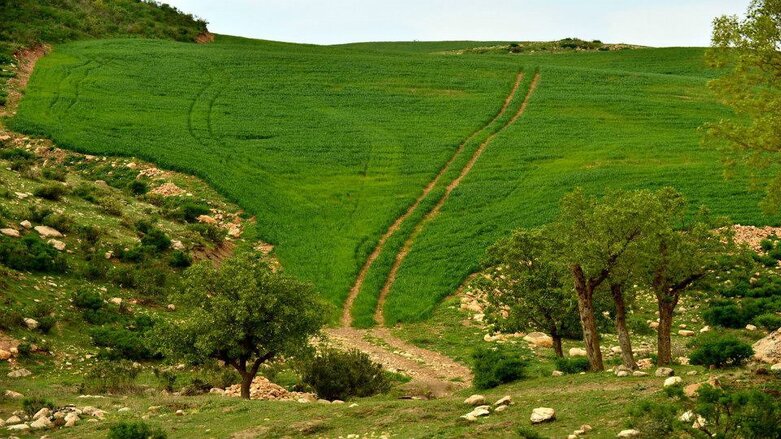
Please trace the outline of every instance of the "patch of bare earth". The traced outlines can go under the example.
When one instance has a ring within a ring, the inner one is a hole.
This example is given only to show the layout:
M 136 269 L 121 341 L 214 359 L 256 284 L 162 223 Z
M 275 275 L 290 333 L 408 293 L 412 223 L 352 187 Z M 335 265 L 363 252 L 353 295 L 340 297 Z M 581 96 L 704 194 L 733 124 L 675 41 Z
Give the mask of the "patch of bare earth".
M 47 45 L 39 45 L 33 47 L 19 50 L 14 55 L 16 62 L 16 73 L 14 77 L 8 80 L 8 97 L 5 106 L 0 106 L 0 116 L 11 116 L 15 114 L 16 109 L 36 64 L 39 59 L 48 53 L 52 49 Z

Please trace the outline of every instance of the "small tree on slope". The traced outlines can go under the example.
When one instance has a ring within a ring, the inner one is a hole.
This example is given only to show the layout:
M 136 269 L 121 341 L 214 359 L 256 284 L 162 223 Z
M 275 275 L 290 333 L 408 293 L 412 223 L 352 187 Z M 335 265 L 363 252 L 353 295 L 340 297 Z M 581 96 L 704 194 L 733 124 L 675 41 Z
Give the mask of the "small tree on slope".
M 572 285 L 567 278 L 568 274 L 565 266 L 561 264 L 554 251 L 555 243 L 540 230 L 518 230 L 508 238 L 500 241 L 488 250 L 488 261 L 494 268 L 490 279 L 482 278 L 478 280 L 488 295 L 489 306 L 485 312 L 491 321 L 503 329 L 512 331 L 532 329 L 549 332 L 553 340 L 553 347 L 557 356 L 562 357 L 562 327 L 567 319 L 577 311 L 577 302 L 572 291 Z
M 207 263 L 198 264 L 186 270 L 179 298 L 192 309 L 186 319 L 156 325 L 156 339 L 163 355 L 197 361 L 211 358 L 220 360 L 236 369 L 242 377 L 241 396 L 249 400 L 251 383 L 258 371 L 260 365 L 276 356 L 291 356 L 308 349 L 310 338 L 318 334 L 325 321 L 326 311 L 311 287 L 272 272 L 266 265 L 249 255 L 242 255 L 224 262 L 219 269 Z

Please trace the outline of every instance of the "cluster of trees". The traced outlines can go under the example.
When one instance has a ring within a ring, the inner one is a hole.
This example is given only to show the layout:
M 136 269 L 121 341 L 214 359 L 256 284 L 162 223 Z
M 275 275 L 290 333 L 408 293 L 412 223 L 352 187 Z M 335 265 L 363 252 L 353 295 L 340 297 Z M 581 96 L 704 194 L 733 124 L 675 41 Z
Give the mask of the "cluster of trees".
M 671 363 L 670 336 L 675 309 L 682 295 L 706 281 L 724 261 L 726 256 L 735 254 L 729 228 L 721 227 L 703 211 L 689 217 L 683 197 L 673 189 L 666 188 L 655 191 L 643 190 L 612 192 L 602 198 L 588 196 L 580 189 L 563 197 L 559 214 L 549 225 L 533 230 L 519 230 L 489 249 L 488 260 L 494 271 L 490 281 L 488 316 L 518 330 L 535 329 L 551 333 L 556 354 L 562 356 L 561 339 L 568 321 L 577 312 L 591 369 L 604 370 L 597 321 L 597 302 L 610 303 L 625 367 L 635 368 L 627 320 L 627 308 L 638 291 L 649 290 L 656 296 L 659 316 L 657 357 L 659 366 Z

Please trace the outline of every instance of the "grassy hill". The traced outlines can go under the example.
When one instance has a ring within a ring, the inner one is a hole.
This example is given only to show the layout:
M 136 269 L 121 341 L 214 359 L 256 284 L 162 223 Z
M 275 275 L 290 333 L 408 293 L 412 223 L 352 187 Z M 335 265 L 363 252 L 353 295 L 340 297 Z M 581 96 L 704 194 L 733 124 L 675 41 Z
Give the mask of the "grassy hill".
M 15 130 L 52 137 L 58 144 L 89 153 L 132 155 L 200 176 L 258 218 L 260 238 L 276 245 L 276 254 L 289 273 L 314 283 L 335 306 L 343 303 L 359 271 L 393 221 L 408 210 L 441 170 L 443 175 L 385 245 L 369 270 L 352 314 L 358 325 L 371 325 L 377 299 L 399 250 L 427 212 L 436 204 L 489 133 L 483 130 L 504 104 L 518 72 L 525 72 L 524 91 L 537 70 L 541 78 L 523 117 L 499 132 L 441 208 L 441 212 L 420 228 L 390 289 L 384 313 L 388 322 L 422 320 L 477 267 L 486 246 L 514 227 L 541 225 L 555 213 L 560 196 L 578 185 L 595 194 L 610 188 L 675 186 L 698 208 L 700 203 L 743 224 L 776 223 L 756 207 L 762 194 L 750 192 L 745 178 L 724 181 L 718 152 L 702 147 L 697 129 L 702 123 L 728 115 L 705 88 L 714 73 L 703 68 L 703 49 L 685 48 L 526 54 L 443 55 L 438 52 L 486 43 L 383 43 L 325 47 L 220 37 L 212 44 L 200 46 L 165 41 L 111 40 L 64 43 L 39 62 L 12 126 Z M 522 105 L 519 97 L 508 102 L 510 114 Z

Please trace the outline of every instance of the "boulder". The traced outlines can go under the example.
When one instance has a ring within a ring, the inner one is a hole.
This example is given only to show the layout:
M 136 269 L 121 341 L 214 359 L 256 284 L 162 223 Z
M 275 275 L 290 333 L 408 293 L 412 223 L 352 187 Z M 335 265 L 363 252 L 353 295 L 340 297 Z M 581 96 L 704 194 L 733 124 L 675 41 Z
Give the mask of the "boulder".
M 9 398 L 16 399 L 22 398 L 25 396 L 24 395 L 18 392 L 9 389 L 5 391 L 4 395 Z
M 649 369 L 653 367 L 653 361 L 649 358 L 645 358 L 638 360 L 636 363 L 638 368 L 641 369 Z
M 20 233 L 17 230 L 9 228 L 3 228 L 1 229 L 0 230 L 0 234 L 7 236 L 16 238 L 20 237 Z
M 774 331 L 765 337 L 753 344 L 754 358 L 759 361 L 771 364 L 781 363 L 781 328 Z
M 536 424 L 546 422 L 550 422 L 555 420 L 555 410 L 552 408 L 541 407 L 533 409 L 530 418 L 531 424 Z
M 29 424 L 31 430 L 36 430 L 51 428 L 52 427 L 52 423 L 49 419 L 48 417 L 41 417 Z
M 621 354 L 622 352 L 622 350 L 620 346 L 612 346 L 610 349 L 610 351 L 614 354 Z
M 33 420 L 36 420 L 42 417 L 47 417 L 51 416 L 51 410 L 47 407 L 43 407 L 45 408 L 42 408 L 37 412 L 33 415 Z
M 505 411 L 508 407 L 507 405 L 501 405 L 496 407 L 495 406 L 494 412 L 501 412 Z
M 623 365 L 620 365 L 615 367 L 614 372 L 616 376 L 621 377 L 626 377 L 631 375 L 633 370 Z
M 659 367 L 655 372 L 655 376 L 660 377 L 666 377 L 673 376 L 674 374 L 674 370 L 670 368 L 666 367 Z
M 113 297 L 109 299 L 109 302 L 115 305 L 121 305 L 123 301 L 123 299 L 119 297 Z
M 58 238 L 63 237 L 63 234 L 57 230 L 48 226 L 39 225 L 34 227 L 34 230 L 39 233 L 42 238 Z
M 634 371 L 632 372 L 632 376 L 637 377 L 644 377 L 648 375 L 648 373 L 646 372 L 641 371 L 637 370 L 639 371 Z
M 640 436 L 640 431 L 633 429 L 625 429 L 627 430 L 623 430 L 617 434 L 616 438 L 631 438 Z
M 71 427 L 75 425 L 80 419 L 80 417 L 75 413 L 68 413 L 64 418 L 65 423 L 63 427 Z
M 168 311 L 174 311 L 176 310 L 176 306 L 173 304 L 168 304 L 166 308 L 167 308 Z
M 12 425 L 7 427 L 7 430 L 10 431 L 23 432 L 28 431 L 30 430 L 30 426 L 26 424 L 15 424 L 17 425 Z
M 25 220 L 20 222 L 20 226 L 21 226 L 26 229 L 30 229 L 32 228 L 32 224 L 29 220 Z
M 702 328 L 701 328 L 699 332 L 702 333 L 709 332 L 711 328 L 709 328 L 711 327 L 707 325 Z
M 649 325 L 650 328 L 654 329 L 658 329 L 659 325 L 659 322 L 657 321 L 652 321 Z
M 692 337 L 696 335 L 695 331 L 689 330 L 679 330 L 678 333 L 678 335 L 685 337 Z
M 772 365 L 770 370 L 774 372 L 781 372 L 781 363 L 777 363 L 773 365 Z
M 552 376 L 555 377 L 559 377 L 564 375 L 564 372 L 558 370 L 554 370 L 552 373 Z
M 750 331 L 754 331 L 758 328 L 755 325 L 751 324 L 747 324 L 745 327 L 746 330 Z
M 475 406 L 483 405 L 486 401 L 484 395 L 474 394 L 464 400 L 464 404 Z
M 18 416 L 17 415 L 13 415 L 5 420 L 5 424 L 8 425 L 12 425 L 22 423 L 22 419 Z
M 682 377 L 673 376 L 666 379 L 665 380 L 663 386 L 666 387 L 677 385 L 681 383 L 682 383 Z
M 694 383 L 688 385 L 684 387 L 683 391 L 686 396 L 690 398 L 692 398 L 696 396 L 698 391 L 702 385 L 702 383 Z
M 548 348 L 553 346 L 553 342 L 552 338 L 548 335 L 544 333 L 540 332 L 533 332 L 526 335 L 523 339 L 537 347 L 546 347 Z
M 39 325 L 39 323 L 37 320 L 30 318 L 24 318 L 23 321 L 27 328 L 32 330 L 36 329 Z
M 570 348 L 569 351 L 569 356 L 572 357 L 583 357 L 587 356 L 587 352 L 585 349 L 581 348 Z
M 0 361 L 10 360 L 8 359 L 10 359 L 12 355 L 11 352 L 3 349 L 0 349 Z
M 477 407 L 470 412 L 460 417 L 469 421 L 475 421 L 478 417 L 487 416 L 491 413 L 487 406 L 481 406 Z

